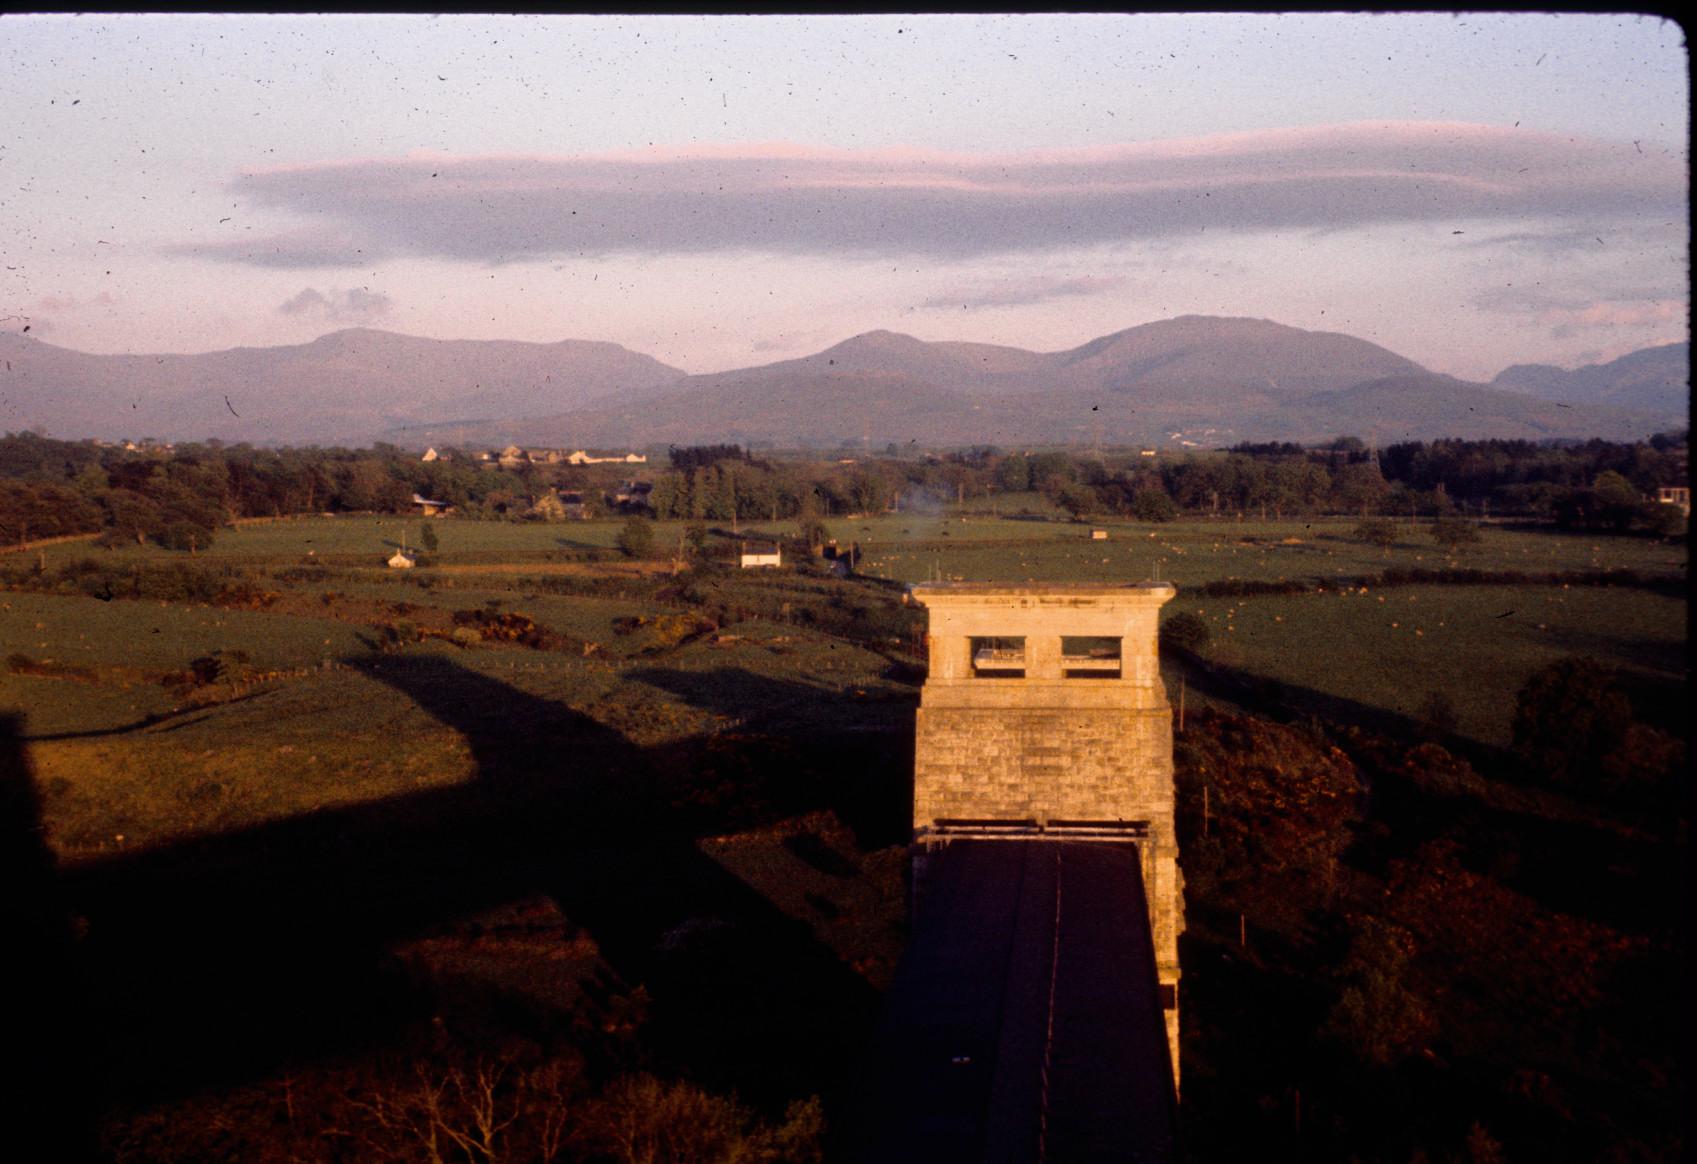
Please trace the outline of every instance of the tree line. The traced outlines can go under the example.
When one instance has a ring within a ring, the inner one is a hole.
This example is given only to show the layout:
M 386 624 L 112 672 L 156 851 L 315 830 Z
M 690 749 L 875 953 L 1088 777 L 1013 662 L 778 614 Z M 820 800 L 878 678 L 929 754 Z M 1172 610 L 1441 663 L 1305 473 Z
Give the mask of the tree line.
M 142 452 L 21 432 L 0 437 L 0 544 L 91 532 L 112 546 L 134 540 L 190 551 L 206 546 L 222 524 L 243 518 L 330 512 L 403 512 L 416 494 L 453 505 L 462 516 L 491 519 L 559 518 L 556 490 L 580 492 L 586 516 L 622 510 L 662 519 L 730 522 L 820 518 L 891 511 L 941 512 L 947 506 L 1016 514 L 1039 498 L 1079 520 L 1098 515 L 1157 522 L 1188 514 L 1287 517 L 1332 514 L 1378 517 L 1496 516 L 1548 520 L 1569 528 L 1673 532 L 1674 507 L 1654 504 L 1656 488 L 1687 483 L 1687 434 L 1681 431 L 1641 442 L 1409 441 L 1374 450 L 1352 436 L 1310 448 L 1286 443 L 1242 444 L 1228 450 L 1090 455 L 1064 450 L 1023 451 L 981 446 L 941 454 L 808 460 L 760 459 L 735 444 L 674 447 L 644 500 L 615 500 L 623 466 L 488 465 L 458 453 L 428 463 L 397 447 L 264 449 L 212 442 Z

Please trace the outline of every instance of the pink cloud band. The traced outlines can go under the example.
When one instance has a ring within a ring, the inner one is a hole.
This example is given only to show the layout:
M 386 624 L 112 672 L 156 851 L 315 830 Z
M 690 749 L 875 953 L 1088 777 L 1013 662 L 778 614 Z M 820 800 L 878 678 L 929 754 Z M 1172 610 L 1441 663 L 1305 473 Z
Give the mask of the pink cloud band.
M 1475 125 L 1444 123 L 1358 123 L 1084 149 L 984 155 L 898 150 L 849 152 L 780 145 L 727 146 L 580 156 L 408 156 L 251 170 L 234 183 L 252 203 L 328 223 L 253 241 L 182 246 L 175 253 L 280 267 L 338 266 L 409 254 L 491 263 L 549 256 L 752 250 L 780 253 L 911 254 L 942 258 L 1054 249 L 1205 230 L 1349 227 L 1377 222 L 1684 214 L 1688 185 L 1685 163 L 1670 150 Z

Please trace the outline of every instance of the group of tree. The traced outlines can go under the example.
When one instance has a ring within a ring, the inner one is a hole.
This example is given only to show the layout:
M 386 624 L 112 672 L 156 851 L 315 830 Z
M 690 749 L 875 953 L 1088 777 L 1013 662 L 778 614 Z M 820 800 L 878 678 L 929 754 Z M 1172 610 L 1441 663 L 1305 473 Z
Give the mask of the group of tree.
M 1402 442 L 1376 453 L 1354 437 L 1310 449 L 1288 443 L 1244 444 L 1228 450 L 1090 455 L 1065 450 L 1007 451 L 984 445 L 942 454 L 828 459 L 762 459 L 734 444 L 672 447 L 668 466 L 654 474 L 646 501 L 615 500 L 625 467 L 527 464 L 509 468 L 457 454 L 426 462 L 399 447 L 262 449 L 214 442 L 140 451 L 21 433 L 0 437 L 0 541 L 15 543 L 70 534 L 100 533 L 114 543 L 136 539 L 189 550 L 205 546 L 221 524 L 238 518 L 326 512 L 405 512 L 418 494 L 453 506 L 463 516 L 488 519 L 562 519 L 562 490 L 577 494 L 587 517 L 622 510 L 662 519 L 721 522 L 802 520 L 893 511 L 939 512 L 950 506 L 1027 507 L 1035 494 L 1079 521 L 1099 514 L 1157 523 L 1185 515 L 1355 515 L 1367 523 L 1382 516 L 1432 518 L 1435 537 L 1447 516 L 1491 515 L 1549 520 L 1571 529 L 1675 531 L 1678 510 L 1651 500 L 1657 487 L 1685 483 L 1687 450 L 1684 433 L 1636 443 L 1491 441 Z
M 590 512 L 607 509 L 623 468 L 619 466 L 526 465 L 510 469 L 460 456 L 423 463 L 416 454 L 387 445 L 361 450 L 310 448 L 260 449 L 249 445 L 193 444 L 138 450 L 19 433 L 0 436 L 0 542 L 11 544 L 68 535 L 98 533 L 112 544 L 141 540 L 186 550 L 205 547 L 221 526 L 237 519 L 328 512 L 404 513 L 413 507 L 415 494 L 448 503 L 468 517 L 505 519 L 545 515 L 549 501 L 563 515 L 559 491 L 580 491 Z

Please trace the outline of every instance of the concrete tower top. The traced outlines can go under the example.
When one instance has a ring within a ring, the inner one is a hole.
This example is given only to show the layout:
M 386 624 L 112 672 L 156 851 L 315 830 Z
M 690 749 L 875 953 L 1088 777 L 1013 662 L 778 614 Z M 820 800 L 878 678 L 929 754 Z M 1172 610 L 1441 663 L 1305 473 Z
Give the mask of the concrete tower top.
M 929 674 L 922 699 L 928 706 L 942 702 L 980 706 L 1091 705 L 1129 706 L 1161 703 L 1157 650 L 1158 611 L 1176 592 L 1168 583 L 1107 584 L 1103 583 L 1029 584 L 947 583 L 915 585 L 910 594 L 930 611 Z
M 1076 600 L 1087 603 L 1112 603 L 1116 600 L 1145 601 L 1159 593 L 1163 602 L 1177 593 L 1174 586 L 1168 582 L 1109 583 L 1083 582 L 1018 584 L 974 581 L 970 582 L 925 582 L 910 584 L 909 589 L 916 599 L 929 606 L 934 599 L 948 600 L 953 597 L 966 598 L 979 595 L 1001 603 L 1023 598 Z

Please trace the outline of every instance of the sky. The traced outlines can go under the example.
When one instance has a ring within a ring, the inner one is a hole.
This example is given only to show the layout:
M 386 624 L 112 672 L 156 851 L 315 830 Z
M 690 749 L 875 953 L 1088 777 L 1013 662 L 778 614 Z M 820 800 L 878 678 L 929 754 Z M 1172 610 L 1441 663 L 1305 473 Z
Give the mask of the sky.
M 1051 351 L 1180 314 L 1247 316 L 1362 337 L 1443 373 L 1486 380 L 1513 362 L 1577 366 L 1689 336 L 1689 59 L 1682 27 L 1652 15 L 1516 14 L 661 16 L 0 16 L 0 326 L 85 352 L 187 352 L 296 343 L 358 325 L 442 339 L 609 340 L 695 373 L 803 356 L 870 329 Z

